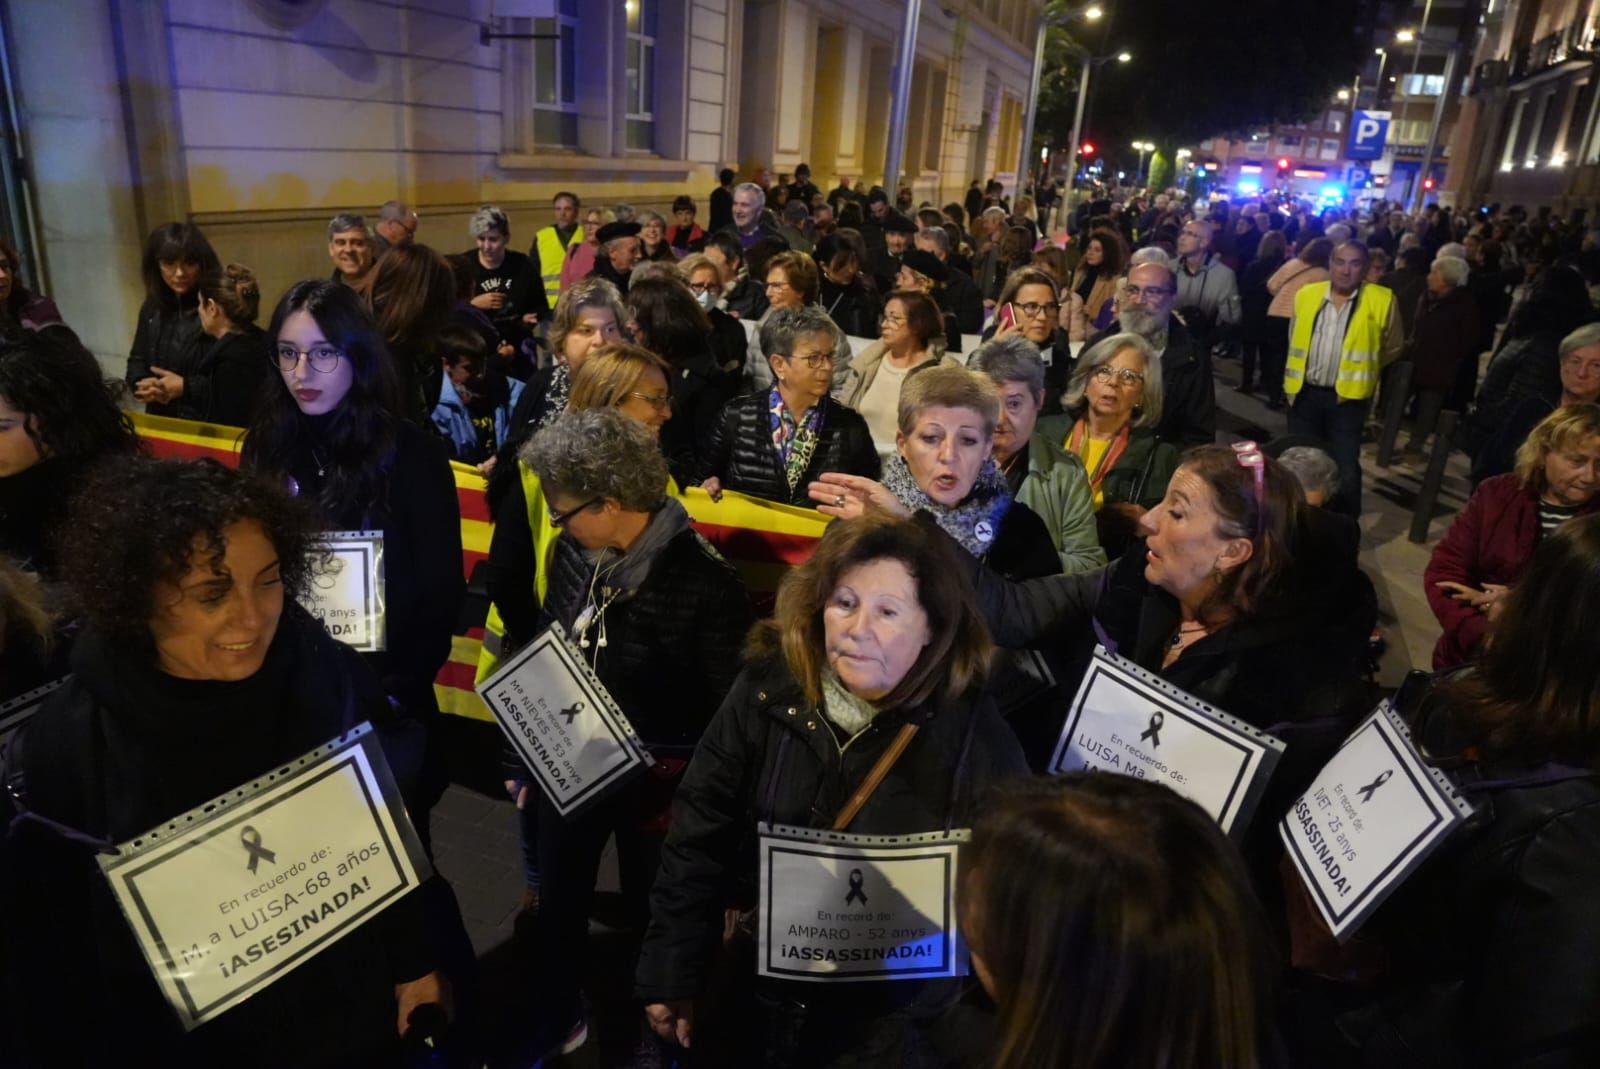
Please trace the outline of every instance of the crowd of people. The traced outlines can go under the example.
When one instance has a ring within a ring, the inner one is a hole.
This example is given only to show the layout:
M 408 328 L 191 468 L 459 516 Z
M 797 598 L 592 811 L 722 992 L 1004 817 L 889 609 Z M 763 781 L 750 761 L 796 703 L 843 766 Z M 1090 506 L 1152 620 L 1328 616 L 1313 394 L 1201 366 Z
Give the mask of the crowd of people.
M 0 1065 L 82 1065 L 138 1057 L 167 1065 L 379 1065 L 429 1054 L 477 1065 L 472 955 L 449 882 L 437 872 L 333 947 L 190 1032 L 171 1011 L 96 858 L 367 721 L 374 728 L 422 850 L 448 778 L 434 680 L 449 657 L 465 591 L 455 460 L 483 473 L 495 528 L 482 569 L 502 660 L 558 625 L 651 755 L 650 768 L 576 814 L 564 811 L 508 746 L 503 785 L 518 810 L 532 991 L 520 1024 L 525 1062 L 552 1065 L 591 1042 L 582 966 L 602 849 L 615 838 L 640 1013 L 633 1065 L 1071 1067 L 1591 1065 L 1600 1062 L 1600 848 L 1600 667 L 1587 645 L 1600 591 L 1600 249 L 1577 227 L 1520 211 L 1325 211 L 1297 202 L 1092 197 L 1057 217 L 1054 184 L 1010 197 L 993 181 L 940 208 L 842 178 L 826 193 L 802 164 L 792 175 L 722 173 L 705 206 L 682 194 L 666 214 L 562 194 L 519 252 L 506 210 L 489 204 L 451 225 L 470 249 L 444 255 L 404 202 L 328 223 L 329 276 L 294 283 L 263 316 L 261 284 L 187 222 L 151 232 L 125 379 L 109 383 L 49 298 L 21 287 L 16 252 L 0 241 L 0 713 L 48 694 L 0 752 Z M 1379 398 L 1415 406 L 1408 447 L 1420 452 L 1454 410 L 1476 488 L 1421 579 L 1443 631 L 1427 677 L 1394 698 L 1426 758 L 1467 785 L 1479 812 L 1342 946 L 1308 921 L 1276 824 L 1385 693 L 1370 662 L 1379 601 L 1359 562 L 1363 445 Z M 973 976 L 810 984 L 757 974 L 761 825 L 900 837 L 970 830 L 953 886 Z M 1253 822 L 1233 835 L 1172 789 L 1103 771 L 1047 777 L 1065 711 L 1099 646 L 1284 745 Z M 714 510 L 736 495 L 815 512 L 830 523 L 762 620 L 743 578 L 690 524 L 690 497 Z M 356 653 L 302 607 L 327 532 L 363 532 L 383 545 L 381 641 Z M 126 411 L 238 427 L 241 465 L 148 457 Z M 1272 443 L 1219 442 L 1216 363 L 1228 358 L 1289 427 Z

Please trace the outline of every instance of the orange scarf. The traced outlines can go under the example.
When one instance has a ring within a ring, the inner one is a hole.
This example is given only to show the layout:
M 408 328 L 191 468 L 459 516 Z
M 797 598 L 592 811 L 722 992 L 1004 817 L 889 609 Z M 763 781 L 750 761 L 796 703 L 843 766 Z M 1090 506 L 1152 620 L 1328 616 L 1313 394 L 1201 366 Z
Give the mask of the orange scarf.
M 1105 476 L 1114 466 L 1127 449 L 1131 434 L 1131 425 L 1125 423 L 1111 442 L 1109 446 L 1088 476 L 1092 491 L 1099 493 Z M 1085 418 L 1079 418 L 1075 423 L 1068 437 L 1066 449 L 1082 458 L 1086 455 L 1084 447 L 1088 437 L 1088 430 Z

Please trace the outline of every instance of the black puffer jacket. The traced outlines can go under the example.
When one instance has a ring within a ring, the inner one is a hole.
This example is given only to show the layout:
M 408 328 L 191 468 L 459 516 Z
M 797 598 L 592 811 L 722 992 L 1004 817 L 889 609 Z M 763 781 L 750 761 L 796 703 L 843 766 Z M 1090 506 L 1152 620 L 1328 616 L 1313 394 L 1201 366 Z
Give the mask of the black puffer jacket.
M 824 396 L 817 447 L 803 476 L 792 491 L 771 439 L 769 393 L 755 392 L 732 399 L 723 408 L 719 420 L 713 425 L 705 459 L 694 480 L 695 484 L 713 476 L 721 480 L 723 488 L 773 501 L 815 508 L 807 493 L 808 484 L 824 472 L 841 472 L 879 479 L 881 464 L 865 420 L 852 409 Z
M 672 415 L 660 432 L 661 448 L 667 459 L 671 475 L 683 486 L 694 482 L 696 474 L 704 464 L 723 407 L 739 388 L 739 377 L 724 371 L 708 345 L 705 350 L 670 359 Z
M 588 631 L 592 646 L 582 651 L 645 744 L 662 749 L 693 747 L 742 667 L 739 652 L 754 617 L 747 594 L 735 570 L 694 531 L 685 528 L 660 550 L 640 588 L 630 597 L 618 597 L 603 613 L 605 648 L 596 645 L 601 630 L 598 622 Z M 588 599 L 596 574 L 595 563 L 571 537 L 562 537 L 556 542 L 545 606 L 545 625 L 557 619 L 571 632 Z
M 713 949 L 722 931 L 724 906 L 753 906 L 758 893 L 757 822 L 827 828 L 905 722 L 921 722 L 920 731 L 849 827 L 850 832 L 886 835 L 921 833 L 968 825 L 976 799 L 994 781 L 1028 772 L 1020 746 L 985 694 L 975 691 L 946 705 L 882 713 L 844 748 L 779 657 L 765 649 L 744 671 L 701 740 L 674 801 L 673 820 L 652 894 L 652 916 L 637 970 L 637 991 L 646 1003 L 704 995 Z M 824 989 L 825 985 L 759 980 L 755 984 L 772 998 L 808 1003 L 810 1033 L 798 1045 L 818 1055 L 809 1065 L 825 1065 L 869 1034 L 881 1035 L 883 1023 L 912 1004 L 930 1010 L 959 996 L 963 983 L 955 981 L 856 983 Z
M 191 373 L 200 354 L 200 346 L 208 342 L 201 329 L 196 304 L 192 295 L 185 295 L 175 309 L 147 299 L 140 309 L 138 324 L 127 362 L 125 380 L 130 387 L 151 376 L 157 367 L 185 377 Z M 148 403 L 146 409 L 150 414 L 186 418 L 183 403 Z

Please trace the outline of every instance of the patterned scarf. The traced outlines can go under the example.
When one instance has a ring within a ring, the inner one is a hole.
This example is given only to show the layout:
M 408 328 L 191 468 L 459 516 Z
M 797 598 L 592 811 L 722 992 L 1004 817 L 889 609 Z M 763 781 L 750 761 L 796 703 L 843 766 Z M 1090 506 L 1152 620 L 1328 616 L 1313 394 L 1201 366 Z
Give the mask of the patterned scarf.
M 536 429 L 548 425 L 564 412 L 568 404 L 572 376 L 569 366 L 563 362 L 555 366 L 549 385 L 543 398 L 543 407 L 537 418 Z
M 773 444 L 784 470 L 790 491 L 795 489 L 810 463 L 818 442 L 822 406 L 820 402 L 806 411 L 797 422 L 775 384 L 769 395 L 770 426 Z
M 1012 496 L 1003 474 L 991 456 L 986 458 L 970 492 L 958 506 L 948 507 L 932 500 L 916 483 L 903 457 L 896 454 L 884 466 L 883 483 L 902 504 L 913 511 L 925 510 L 932 514 L 939 526 L 974 556 L 982 559 L 991 547 L 1001 521 L 1011 504 Z

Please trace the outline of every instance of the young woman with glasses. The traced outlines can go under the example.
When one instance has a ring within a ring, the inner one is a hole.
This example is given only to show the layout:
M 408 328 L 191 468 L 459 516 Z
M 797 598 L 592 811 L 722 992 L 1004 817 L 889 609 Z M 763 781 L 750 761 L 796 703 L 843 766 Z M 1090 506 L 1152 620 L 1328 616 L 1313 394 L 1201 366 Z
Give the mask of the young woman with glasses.
M 1014 271 L 1007 277 L 996 305 L 996 318 L 982 340 L 986 342 L 1015 334 L 1025 337 L 1039 348 L 1046 370 L 1044 416 L 1062 412 L 1062 395 L 1066 391 L 1075 363 L 1067 331 L 1060 327 L 1062 300 L 1055 278 L 1047 271 L 1037 266 L 1027 266 Z

